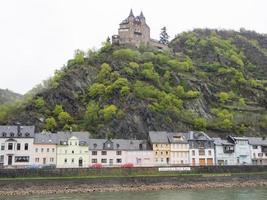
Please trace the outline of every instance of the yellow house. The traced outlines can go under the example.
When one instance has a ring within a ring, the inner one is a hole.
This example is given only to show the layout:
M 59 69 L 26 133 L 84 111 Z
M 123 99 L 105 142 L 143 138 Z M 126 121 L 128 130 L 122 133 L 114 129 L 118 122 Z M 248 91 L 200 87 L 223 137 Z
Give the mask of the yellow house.
M 59 142 L 57 146 L 57 156 L 56 167 L 59 168 L 85 168 L 89 166 L 89 134 L 86 132 L 79 132 L 73 133 L 69 132 L 63 133 L 65 132 L 58 132 Z
M 156 132 L 153 131 L 149 132 L 149 140 L 152 146 L 152 147 L 154 153 L 155 161 L 155 165 L 169 165 L 170 163 L 170 156 L 171 146 L 168 140 L 167 133 L 168 132 Z

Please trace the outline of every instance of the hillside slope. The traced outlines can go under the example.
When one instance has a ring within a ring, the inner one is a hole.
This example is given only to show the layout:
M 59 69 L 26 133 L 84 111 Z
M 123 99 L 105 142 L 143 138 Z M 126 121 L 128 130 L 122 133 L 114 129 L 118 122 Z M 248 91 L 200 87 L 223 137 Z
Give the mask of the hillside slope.
M 200 130 L 206 130 L 212 134 L 222 136 L 232 133 L 239 135 L 266 135 L 267 129 L 267 74 L 266 36 L 252 32 L 242 30 L 242 32 L 209 30 L 202 30 L 198 29 L 180 34 L 170 43 L 170 52 L 160 52 L 147 47 L 142 47 L 134 49 L 113 46 L 107 42 L 98 52 L 89 51 L 87 57 L 80 51 L 76 52 L 75 58 L 69 61 L 67 66 L 56 72 L 54 77 L 47 81 L 44 88 L 33 93 L 28 99 L 17 105 L 11 106 L 0 118 L 1 123 L 13 123 L 17 121 L 28 124 L 36 124 L 38 130 L 47 129 L 53 131 L 63 129 L 81 129 L 88 130 L 96 137 L 146 138 L 148 130 L 184 131 L 193 129 Z
M 17 93 L 15 93 L 7 89 L 0 89 L 0 104 L 2 104 L 12 102 L 21 98 L 23 96 Z

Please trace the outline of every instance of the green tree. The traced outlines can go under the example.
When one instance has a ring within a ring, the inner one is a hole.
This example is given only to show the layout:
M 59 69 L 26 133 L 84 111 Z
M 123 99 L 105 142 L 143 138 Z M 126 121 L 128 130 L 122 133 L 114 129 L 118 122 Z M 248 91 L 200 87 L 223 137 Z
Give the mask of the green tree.
M 194 121 L 194 127 L 196 130 L 200 130 L 204 131 L 206 129 L 207 123 L 205 118 L 198 117 L 200 118 L 196 118 Z
M 85 124 L 88 126 L 92 125 L 96 123 L 97 123 L 97 122 L 99 118 L 99 113 L 98 113 L 100 109 L 99 106 L 99 104 L 93 101 L 90 101 L 87 106 L 86 112 L 84 118 L 85 120 Z
M 94 98 L 98 96 L 103 95 L 105 92 L 105 85 L 100 83 L 94 83 L 94 84 L 90 86 L 88 92 L 89 90 L 89 95 Z
M 181 98 L 182 97 L 186 94 L 185 93 L 183 86 L 179 85 L 176 87 L 176 95 Z
M 168 45 L 169 43 L 169 34 L 168 36 L 166 27 L 164 27 L 161 29 L 160 38 L 159 42 L 163 44 Z
M 66 125 L 64 124 L 69 124 L 73 122 L 73 119 L 68 112 L 62 111 L 64 112 L 60 112 L 58 116 L 58 119 L 61 124 Z
M 244 98 L 240 98 L 238 102 L 238 106 L 241 107 L 246 106 L 246 103 Z
M 45 104 L 45 102 L 43 98 L 44 97 L 40 97 L 40 96 L 36 98 L 34 102 L 36 107 L 39 109 L 43 108 Z
M 80 64 L 84 63 L 84 52 L 78 49 L 77 49 L 74 54 L 74 61 L 76 64 Z
M 100 82 L 105 82 L 103 81 L 109 80 L 110 76 L 110 74 L 112 70 L 109 64 L 105 63 L 104 62 L 101 66 L 101 69 L 97 76 L 97 77 Z
M 56 105 L 53 112 L 55 116 L 58 116 L 61 112 L 65 111 L 63 109 L 63 106 L 61 105 Z
M 115 105 L 112 104 L 105 107 L 105 108 L 100 111 L 103 115 L 104 120 L 107 121 L 111 120 L 111 118 L 115 116 L 118 109 L 117 108 Z
M 53 131 L 54 131 L 57 126 L 56 120 L 52 117 L 50 117 L 46 119 L 45 122 L 45 129 L 52 132 Z
M 200 96 L 200 92 L 198 91 L 188 90 L 190 91 L 186 92 L 186 97 L 191 98 L 195 98 Z

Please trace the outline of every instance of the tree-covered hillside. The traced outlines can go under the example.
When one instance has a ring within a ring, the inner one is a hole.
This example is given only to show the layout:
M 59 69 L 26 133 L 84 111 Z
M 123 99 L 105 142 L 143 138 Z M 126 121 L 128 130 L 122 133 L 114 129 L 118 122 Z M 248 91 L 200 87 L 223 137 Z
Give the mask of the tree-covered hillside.
M 19 99 L 23 96 L 19 94 L 11 91 L 7 89 L 0 89 L 0 104 L 8 103 Z
M 190 130 L 205 130 L 213 134 L 223 136 L 230 133 L 240 135 L 266 135 L 267 129 L 267 36 L 244 30 L 240 32 L 231 31 L 199 30 L 181 33 L 170 43 L 170 50 L 162 52 L 143 46 L 138 49 L 113 46 L 107 41 L 99 51 L 90 51 L 85 55 L 82 51 L 77 51 L 74 58 L 51 78 L 31 91 L 21 103 L 10 105 L 8 109 L 0 109 L 0 122 L 5 123 L 13 123 L 19 121 L 26 124 L 36 124 L 39 130 L 45 129 L 53 131 L 63 129 L 89 130 L 96 137 L 146 138 L 149 130 L 183 131 Z

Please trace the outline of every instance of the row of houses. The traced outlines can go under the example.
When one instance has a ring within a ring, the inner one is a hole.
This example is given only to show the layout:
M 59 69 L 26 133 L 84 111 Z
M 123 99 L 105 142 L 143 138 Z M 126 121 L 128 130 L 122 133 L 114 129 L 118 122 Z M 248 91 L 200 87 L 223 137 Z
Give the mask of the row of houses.
M 47 132 L 35 133 L 34 126 L 0 126 L 0 167 L 5 168 L 24 168 L 52 166 L 59 168 L 70 168 L 102 166 L 101 167 L 123 166 L 127 165 L 137 167 L 164 166 L 196 166 L 219 165 L 267 165 L 267 139 L 258 137 L 237 137 L 229 136 L 225 139 L 209 137 L 206 133 L 189 131 L 185 133 L 159 132 L 149 132 L 148 136 L 148 140 L 105 139 L 91 139 L 89 132 L 61 132 L 53 133 Z

